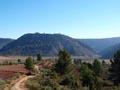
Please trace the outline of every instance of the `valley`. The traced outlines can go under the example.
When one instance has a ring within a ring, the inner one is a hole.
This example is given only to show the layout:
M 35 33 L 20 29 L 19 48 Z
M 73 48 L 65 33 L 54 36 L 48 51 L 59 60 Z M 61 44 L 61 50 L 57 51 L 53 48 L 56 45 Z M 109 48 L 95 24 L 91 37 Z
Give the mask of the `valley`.
M 56 90 L 63 90 L 63 88 L 65 88 L 69 90 L 74 90 L 72 89 L 79 90 L 83 90 L 82 89 L 86 90 L 88 89 L 93 90 L 97 90 L 98 87 L 102 88 L 99 90 L 117 90 L 114 88 L 119 88 L 119 86 L 115 85 L 114 84 L 112 80 L 113 79 L 109 79 L 110 74 L 107 74 L 112 72 L 108 70 L 112 68 L 112 61 L 110 61 L 110 58 L 116 57 L 113 54 L 119 54 L 119 50 L 118 53 L 116 51 L 120 49 L 118 48 L 119 44 L 119 40 L 120 38 L 114 38 L 106 39 L 94 40 L 81 40 L 75 39 L 65 35 L 57 34 L 42 34 L 36 33 L 34 34 L 26 34 L 15 40 L 3 46 L 0 50 L 0 79 L 3 84 L 3 86 L 1 86 L 7 90 L 34 90 L 32 89 L 37 90 L 37 88 L 41 88 L 40 90 L 43 88 L 56 88 Z M 107 52 L 107 50 L 110 54 L 109 47 L 112 51 L 115 51 L 112 53 L 113 57 L 109 57 L 111 54 L 107 57 L 103 57 L 105 52 Z M 61 60 L 67 60 L 67 62 L 61 62 Z M 78 86 L 73 86 L 78 82 L 79 82 Z M 106 41 L 107 45 L 102 46 Z M 67 80 L 71 80 L 67 82 L 63 80 Z M 116 47 L 117 48 L 116 50 L 112 50 Z M 102 49 L 104 52 L 101 55 Z M 92 81 L 94 84 L 93 86 L 91 83 Z M 102 83 L 97 85 L 95 83 Z M 90 82 L 87 83 L 88 79 Z M 62 57 L 60 56 L 63 55 Z M 57 65 L 60 64 L 62 65 Z M 45 83 L 48 82 L 50 83 Z M 70 83 L 72 82 L 73 84 Z
M 120 90 L 120 0 L 0 0 L 0 90 Z

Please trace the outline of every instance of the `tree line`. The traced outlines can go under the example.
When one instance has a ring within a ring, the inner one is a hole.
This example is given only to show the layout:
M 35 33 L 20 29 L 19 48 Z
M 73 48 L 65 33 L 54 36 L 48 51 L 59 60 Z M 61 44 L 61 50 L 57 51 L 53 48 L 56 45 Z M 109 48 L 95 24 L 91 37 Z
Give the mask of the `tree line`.
M 101 61 L 96 59 L 92 62 L 94 63 L 82 62 L 82 60 L 76 60 L 72 61 L 71 58 L 70 54 L 65 50 L 63 50 L 59 52 L 58 59 L 59 60 L 55 61 L 55 65 L 49 68 L 43 68 L 41 67 L 40 69 L 42 73 L 42 74 L 35 77 L 36 78 L 30 79 L 28 80 L 26 86 L 31 90 L 120 90 L 120 71 L 119 73 L 120 65 L 120 50 L 116 52 L 113 59 L 111 61 L 110 59 L 110 64 L 107 64 L 105 60 Z M 38 59 L 36 60 L 40 61 L 42 56 L 39 53 L 38 55 Z M 27 62 L 27 60 L 26 59 L 26 63 L 34 63 L 32 62 Z M 32 68 L 32 64 L 30 68 L 29 66 L 28 69 Z

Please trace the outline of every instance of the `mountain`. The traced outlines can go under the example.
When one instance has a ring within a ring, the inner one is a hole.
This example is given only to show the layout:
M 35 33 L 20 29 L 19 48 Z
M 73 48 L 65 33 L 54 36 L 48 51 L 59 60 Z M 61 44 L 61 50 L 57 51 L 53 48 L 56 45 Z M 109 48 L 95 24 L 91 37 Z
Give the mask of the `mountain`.
M 13 39 L 5 38 L 0 38 L 0 49 L 4 46 L 13 41 Z
M 120 43 L 115 45 L 114 45 L 107 48 L 100 52 L 100 53 L 102 57 L 103 58 L 108 59 L 112 59 L 116 51 L 120 50 Z
M 81 42 L 89 46 L 96 52 L 100 54 L 101 54 L 101 52 L 105 50 L 107 48 L 115 45 L 120 43 L 120 37 L 114 37 L 116 38 L 112 38 L 98 39 L 79 39 Z
M 91 57 L 95 55 L 95 53 L 91 48 L 84 44 L 79 41 L 80 40 L 74 39 L 72 38 L 64 35 L 58 34 L 42 34 L 37 33 L 33 34 L 26 34 L 22 36 L 16 40 L 10 43 L 5 46 L 0 50 L 0 54 L 5 55 L 21 55 L 26 56 L 31 55 L 35 56 L 36 54 L 41 52 L 44 56 L 56 56 L 58 53 L 58 51 L 64 49 L 68 51 L 71 55 L 76 56 L 87 56 Z

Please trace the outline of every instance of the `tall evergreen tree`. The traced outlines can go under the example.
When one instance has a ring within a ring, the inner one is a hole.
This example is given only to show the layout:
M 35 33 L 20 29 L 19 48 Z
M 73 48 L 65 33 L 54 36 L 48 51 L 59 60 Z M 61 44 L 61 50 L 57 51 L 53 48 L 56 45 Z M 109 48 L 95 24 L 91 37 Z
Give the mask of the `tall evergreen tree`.
M 63 50 L 59 52 L 59 56 L 58 61 L 55 67 L 56 72 L 60 74 L 61 75 L 63 75 L 68 74 L 72 71 L 73 67 L 70 55 L 67 51 Z
M 42 59 L 42 54 L 40 53 L 38 54 L 37 55 L 37 61 L 41 61 Z
M 94 82 L 95 78 L 93 74 L 93 71 L 90 69 L 89 68 L 87 65 L 88 64 L 83 64 L 80 69 L 80 73 L 82 80 L 83 87 L 84 86 L 88 86 L 90 90 L 95 90 L 94 87 Z
M 111 77 L 115 84 L 116 85 L 120 84 L 120 50 L 118 50 L 114 55 L 113 61 L 112 59 L 111 62 L 111 67 L 110 71 L 111 73 Z
M 102 66 L 99 60 L 95 59 L 93 63 L 93 69 L 94 73 L 96 76 L 100 76 L 100 75 L 102 71 Z
M 32 57 L 28 57 L 25 62 L 25 64 L 24 64 L 26 69 L 33 71 L 34 69 L 34 61 Z

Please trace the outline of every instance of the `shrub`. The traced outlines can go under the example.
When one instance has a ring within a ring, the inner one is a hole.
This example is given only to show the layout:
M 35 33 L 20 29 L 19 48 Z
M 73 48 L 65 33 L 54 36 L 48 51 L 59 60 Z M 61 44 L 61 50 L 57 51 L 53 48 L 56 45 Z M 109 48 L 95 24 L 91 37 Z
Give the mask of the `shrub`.
M 0 90 L 4 90 L 6 82 L 4 80 L 0 80 Z

